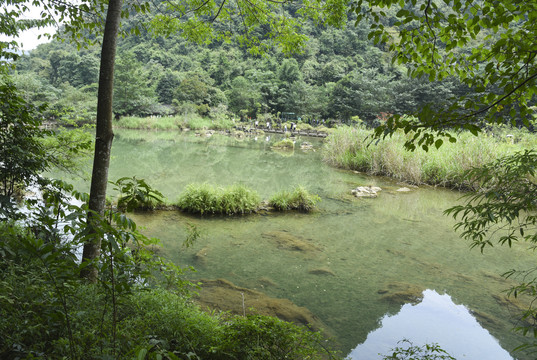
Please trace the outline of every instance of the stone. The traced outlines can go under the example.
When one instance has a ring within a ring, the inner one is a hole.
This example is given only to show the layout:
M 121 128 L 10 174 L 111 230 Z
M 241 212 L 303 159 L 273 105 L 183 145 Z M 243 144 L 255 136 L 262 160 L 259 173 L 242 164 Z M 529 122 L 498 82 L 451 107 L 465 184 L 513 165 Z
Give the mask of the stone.
M 403 187 L 398 189 L 395 191 L 400 192 L 409 192 L 412 190 L 407 187 Z
M 336 276 L 334 272 L 328 268 L 322 267 L 323 268 L 318 268 L 309 270 L 308 273 L 316 275 L 321 275 Z
M 386 288 L 378 290 L 377 293 L 380 295 L 384 295 L 380 298 L 383 300 L 396 305 L 403 305 L 408 303 L 412 304 L 416 304 L 420 302 L 423 298 L 423 292 L 425 289 L 412 284 L 400 283 L 390 283 Z
M 374 198 L 378 196 L 378 192 L 382 190 L 380 187 L 368 186 L 360 186 L 351 191 L 354 196 L 359 197 Z
M 204 247 L 197 252 L 194 257 L 197 262 L 204 265 L 207 259 L 207 255 L 209 250 L 209 247 L 205 246 L 207 247 Z
M 300 147 L 301 147 L 302 150 L 313 150 L 313 146 L 312 144 L 307 142 L 303 142 Z
M 288 299 L 273 298 L 258 291 L 240 287 L 235 285 L 229 281 L 224 279 L 218 279 L 216 280 L 201 280 L 201 285 L 197 295 L 193 298 L 202 308 L 206 308 L 228 312 L 238 315 L 251 314 L 257 314 L 278 317 L 279 319 L 301 325 L 310 326 L 315 331 L 328 328 L 312 313 L 307 308 L 298 306 Z
M 280 231 L 276 230 L 268 232 L 262 234 L 262 237 L 269 239 L 277 244 L 278 248 L 287 250 L 304 252 L 309 253 L 321 250 L 318 247 L 311 243 L 307 240 L 292 234 L 287 231 Z

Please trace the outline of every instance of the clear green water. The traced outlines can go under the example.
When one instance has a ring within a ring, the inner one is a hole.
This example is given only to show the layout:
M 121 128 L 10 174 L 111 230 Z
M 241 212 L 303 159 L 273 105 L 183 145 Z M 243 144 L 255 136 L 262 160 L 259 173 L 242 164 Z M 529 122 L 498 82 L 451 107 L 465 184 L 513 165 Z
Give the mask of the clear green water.
M 395 192 L 401 186 L 387 179 L 368 177 L 354 172 L 337 170 L 322 163 L 320 159 L 320 142 L 313 139 L 298 139 L 297 143 L 304 141 L 313 142 L 317 152 L 304 152 L 297 148 L 293 153 L 281 154 L 270 149 L 274 136 L 268 143 L 263 135 L 256 140 L 238 140 L 221 136 L 202 138 L 189 134 L 124 131 L 116 131 L 109 179 L 135 175 L 145 180 L 164 194 L 170 202 L 176 200 L 185 185 L 194 182 L 206 182 L 225 186 L 236 183 L 242 183 L 258 191 L 265 199 L 277 191 L 291 188 L 298 184 L 321 196 L 320 211 L 313 214 L 294 213 L 240 217 L 190 217 L 177 212 L 166 211 L 134 216 L 147 235 L 161 238 L 164 254 L 181 265 L 193 265 L 198 272 L 191 274 L 192 279 L 225 278 L 240 286 L 260 290 L 271 296 L 289 299 L 313 312 L 336 337 L 344 353 L 348 353 L 381 326 L 382 318 L 400 313 L 403 304 L 385 300 L 386 290 L 411 288 L 422 290 L 430 289 L 450 296 L 453 303 L 463 305 L 475 315 L 480 325 L 496 338 L 501 346 L 509 352 L 525 339 L 510 330 L 514 325 L 513 308 L 501 304 L 496 298 L 513 283 L 498 276 L 511 268 L 530 268 L 535 259 L 524 246 L 516 246 L 510 249 L 495 247 L 482 254 L 477 250 L 470 250 L 467 242 L 458 238 L 452 229 L 453 220 L 442 215 L 443 210 L 457 203 L 460 194 L 452 191 L 423 187 L 408 193 Z M 308 253 L 279 249 L 269 236 L 275 233 L 291 235 L 317 246 L 319 250 Z M 350 190 L 360 185 L 375 185 L 384 189 L 377 199 L 357 199 L 350 196 Z M 202 230 L 203 236 L 191 249 L 182 248 L 186 223 L 193 223 Z M 457 323 L 447 326 L 444 332 L 459 332 L 465 323 Z M 331 270 L 334 276 L 309 273 L 320 268 Z M 197 261 L 195 254 L 204 248 L 206 255 L 204 262 Z M 477 338 L 468 340 L 475 346 L 486 346 Z M 399 339 L 384 338 L 393 347 Z M 79 189 L 88 191 L 89 184 L 78 184 Z M 517 352 L 516 358 L 532 358 Z M 453 355 L 457 355 L 457 349 L 449 348 Z

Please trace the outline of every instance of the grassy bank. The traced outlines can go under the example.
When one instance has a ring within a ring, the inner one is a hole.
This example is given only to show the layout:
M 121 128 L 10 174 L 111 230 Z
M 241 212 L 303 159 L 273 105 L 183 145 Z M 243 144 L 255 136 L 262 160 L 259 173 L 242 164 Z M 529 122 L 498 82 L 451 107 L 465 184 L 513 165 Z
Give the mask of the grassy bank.
M 114 123 L 116 127 L 131 129 L 156 130 L 179 130 L 183 129 L 200 130 L 204 129 L 211 130 L 228 130 L 233 128 L 234 124 L 231 120 L 224 118 L 211 119 L 207 118 L 203 118 L 197 115 L 187 115 L 185 116 L 146 117 L 124 117 Z
M 467 132 L 456 134 L 457 143 L 446 143 L 438 149 L 431 149 L 427 152 L 419 149 L 413 152 L 404 150 L 404 143 L 411 136 L 398 132 L 390 138 L 371 143 L 371 130 L 360 128 L 344 127 L 337 128 L 326 140 L 323 152 L 323 159 L 332 166 L 364 172 L 371 175 L 378 175 L 387 176 L 413 184 L 428 184 L 459 188 L 471 188 L 472 184 L 467 183 L 463 177 L 464 172 L 470 168 L 483 165 L 501 156 L 528 148 L 537 147 L 537 136 L 518 130 L 498 129 L 475 136 Z

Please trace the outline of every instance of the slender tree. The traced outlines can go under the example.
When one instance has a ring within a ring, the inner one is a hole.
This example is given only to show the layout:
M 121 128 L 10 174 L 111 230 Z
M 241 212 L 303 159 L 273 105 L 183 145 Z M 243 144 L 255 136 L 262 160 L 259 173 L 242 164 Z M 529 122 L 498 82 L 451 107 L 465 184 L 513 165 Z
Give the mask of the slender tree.
M 106 193 L 108 182 L 108 173 L 112 143 L 114 135 L 112 125 L 113 115 L 112 110 L 113 100 L 114 70 L 117 42 L 121 17 L 122 0 L 109 0 L 103 37 L 99 79 L 95 147 L 90 191 L 88 221 L 90 228 L 98 223 L 94 219 L 103 215 L 105 209 Z M 101 248 L 101 239 L 94 230 L 89 232 L 96 236 L 90 236 L 84 246 L 82 260 L 91 262 L 99 257 Z M 97 280 L 98 273 L 95 263 L 83 268 L 81 276 L 93 282 Z

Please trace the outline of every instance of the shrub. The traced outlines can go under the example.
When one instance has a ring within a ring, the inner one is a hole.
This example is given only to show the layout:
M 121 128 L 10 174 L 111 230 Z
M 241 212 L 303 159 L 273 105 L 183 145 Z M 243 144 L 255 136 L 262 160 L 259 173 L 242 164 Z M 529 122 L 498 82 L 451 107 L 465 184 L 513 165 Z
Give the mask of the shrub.
M 155 207 L 163 202 L 163 195 L 159 192 L 150 186 L 142 179 L 123 177 L 112 183 L 115 187 L 115 190 L 119 191 L 120 195 L 117 203 L 118 207 L 121 211 L 146 210 L 153 210 Z
M 319 196 L 310 194 L 308 191 L 301 186 L 297 186 L 294 190 L 290 192 L 285 190 L 278 193 L 271 197 L 269 201 L 269 205 L 280 211 L 297 210 L 305 212 L 309 212 L 314 210 L 317 202 L 321 200 Z
M 249 213 L 255 211 L 258 207 L 260 202 L 260 198 L 258 194 L 252 190 L 242 185 L 236 185 L 226 188 L 216 188 L 207 184 L 189 184 L 177 203 L 181 210 L 193 213 L 204 214 L 223 214 L 232 215 Z

